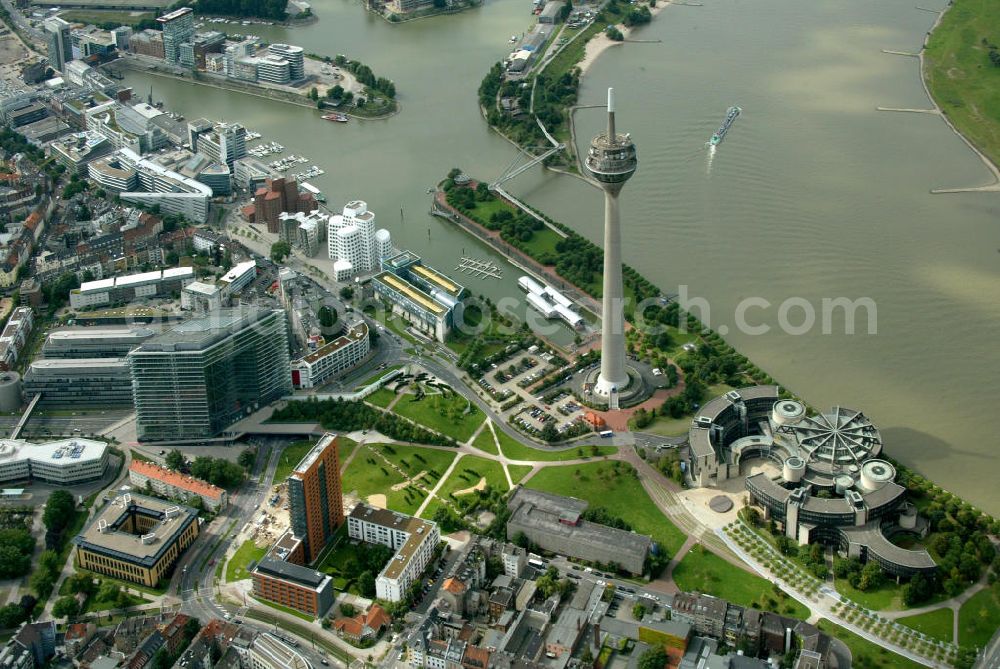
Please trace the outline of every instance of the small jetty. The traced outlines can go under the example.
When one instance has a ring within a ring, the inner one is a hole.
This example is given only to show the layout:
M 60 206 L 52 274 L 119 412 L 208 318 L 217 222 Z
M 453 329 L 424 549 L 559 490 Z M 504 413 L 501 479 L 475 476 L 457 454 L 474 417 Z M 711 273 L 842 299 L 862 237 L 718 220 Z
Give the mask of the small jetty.
M 501 279 L 504 271 L 491 260 L 484 260 L 463 256 L 455 270 L 466 273 L 477 278 L 488 278 Z

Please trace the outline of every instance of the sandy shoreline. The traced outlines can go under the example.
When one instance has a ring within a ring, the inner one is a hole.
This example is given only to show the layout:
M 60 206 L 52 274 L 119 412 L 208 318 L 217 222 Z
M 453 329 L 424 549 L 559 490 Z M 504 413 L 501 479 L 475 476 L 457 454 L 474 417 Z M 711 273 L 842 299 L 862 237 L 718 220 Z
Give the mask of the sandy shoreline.
M 627 43 L 611 41 L 602 30 L 586 43 L 584 56 L 578 64 L 582 78 L 588 70 L 602 53 L 609 48 Z M 672 3 L 664 0 L 659 0 L 655 7 L 650 7 L 650 13 L 654 19 L 661 12 Z M 635 28 L 630 28 L 620 24 L 616 24 L 627 42 Z

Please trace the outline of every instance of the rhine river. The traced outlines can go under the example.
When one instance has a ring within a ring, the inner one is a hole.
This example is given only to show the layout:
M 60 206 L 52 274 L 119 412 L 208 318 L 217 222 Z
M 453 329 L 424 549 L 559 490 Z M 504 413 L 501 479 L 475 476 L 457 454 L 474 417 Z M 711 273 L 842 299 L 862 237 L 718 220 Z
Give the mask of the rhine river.
M 683 290 L 708 302 L 711 326 L 728 331 L 727 339 L 783 384 L 819 409 L 839 404 L 863 410 L 881 428 L 888 453 L 994 514 L 1000 514 L 998 432 L 992 424 L 1000 351 L 995 339 L 1000 316 L 1000 198 L 993 194 L 930 195 L 932 188 L 986 184 L 990 174 L 941 120 L 931 115 L 875 112 L 875 106 L 927 108 L 915 59 L 881 54 L 881 48 L 917 51 L 935 15 L 914 9 L 912 0 L 861 1 L 706 0 L 703 7 L 671 6 L 634 37 L 658 42 L 615 46 L 594 63 L 581 90 L 581 103 L 600 103 L 609 84 L 617 87 L 619 131 L 630 131 L 639 149 L 640 168 L 623 193 L 624 258 L 670 294 Z M 239 121 L 327 170 L 314 180 L 336 209 L 349 199 L 365 199 L 399 246 L 409 247 L 444 271 L 451 271 L 461 254 L 501 259 L 464 234 L 427 215 L 430 187 L 455 165 L 482 179 L 495 179 L 515 157 L 514 148 L 487 128 L 476 106 L 476 88 L 491 64 L 506 55 L 510 35 L 525 31 L 531 21 L 529 0 L 489 0 L 477 11 L 390 26 L 350 0 L 315 0 L 319 22 L 303 28 L 234 27 L 272 41 L 298 43 L 308 51 L 357 58 L 396 82 L 403 111 L 389 120 L 335 124 L 322 121 L 313 110 L 131 73 L 127 80 L 143 98 L 152 83 L 155 97 L 184 115 Z M 535 169 L 510 182 L 507 189 L 598 242 L 603 215 L 600 193 L 577 179 Z M 822 333 L 822 299 L 870 297 L 877 307 L 877 334 L 870 336 L 864 310 L 854 335 L 846 335 L 844 318 L 833 317 L 829 334 Z M 805 334 L 785 334 L 779 326 L 779 306 L 791 297 L 799 301 L 787 319 L 798 326 L 806 302 L 815 309 L 818 324 Z M 745 111 L 710 162 L 704 143 L 733 103 Z M 763 298 L 772 306 L 749 309 L 746 321 L 771 327 L 765 335 L 742 334 L 735 326 L 736 305 L 746 298 Z M 495 297 L 515 293 L 517 269 L 507 267 L 503 281 L 466 279 L 470 289 Z M 587 140 L 604 122 L 598 109 L 578 112 L 578 135 Z

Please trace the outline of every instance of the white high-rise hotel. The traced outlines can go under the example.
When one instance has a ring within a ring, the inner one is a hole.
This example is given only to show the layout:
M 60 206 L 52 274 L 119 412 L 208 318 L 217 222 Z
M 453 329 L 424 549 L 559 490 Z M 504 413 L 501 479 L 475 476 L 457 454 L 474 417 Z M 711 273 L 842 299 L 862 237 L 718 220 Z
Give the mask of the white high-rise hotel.
M 337 281 L 345 281 L 357 274 L 377 270 L 381 260 L 392 255 L 391 234 L 385 229 L 375 230 L 375 215 L 367 207 L 364 201 L 356 200 L 346 204 L 341 214 L 336 214 L 330 217 L 328 231 L 328 252 L 330 259 L 334 260 L 334 273 Z

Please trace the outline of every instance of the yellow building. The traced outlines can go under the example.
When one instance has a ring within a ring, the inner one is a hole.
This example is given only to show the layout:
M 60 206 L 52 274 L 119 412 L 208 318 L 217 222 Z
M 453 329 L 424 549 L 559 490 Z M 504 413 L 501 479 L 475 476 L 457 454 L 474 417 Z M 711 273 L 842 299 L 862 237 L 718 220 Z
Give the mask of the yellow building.
M 168 578 L 172 567 L 184 550 L 194 542 L 200 532 L 200 524 L 195 509 L 142 495 L 123 495 L 104 507 L 90 524 L 75 539 L 78 567 L 116 578 L 155 587 Z

